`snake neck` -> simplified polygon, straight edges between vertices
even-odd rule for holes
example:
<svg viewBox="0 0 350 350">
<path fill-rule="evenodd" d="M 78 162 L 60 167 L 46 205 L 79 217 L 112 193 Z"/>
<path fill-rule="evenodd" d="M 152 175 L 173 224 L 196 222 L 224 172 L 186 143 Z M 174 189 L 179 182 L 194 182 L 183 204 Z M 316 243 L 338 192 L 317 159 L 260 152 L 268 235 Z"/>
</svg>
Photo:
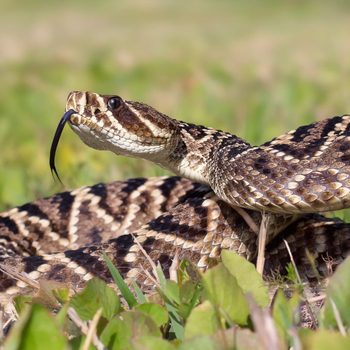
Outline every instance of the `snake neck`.
<svg viewBox="0 0 350 350">
<path fill-rule="evenodd" d="M 173 144 L 172 148 L 168 149 L 168 157 L 162 157 L 163 162 L 155 162 L 176 174 L 213 187 L 213 173 L 217 171 L 217 164 L 219 164 L 222 157 L 229 155 L 232 159 L 240 153 L 252 147 L 248 143 L 236 136 L 222 131 L 209 128 L 203 126 L 178 122 L 178 132 L 176 136 L 176 140 Z"/>
</svg>

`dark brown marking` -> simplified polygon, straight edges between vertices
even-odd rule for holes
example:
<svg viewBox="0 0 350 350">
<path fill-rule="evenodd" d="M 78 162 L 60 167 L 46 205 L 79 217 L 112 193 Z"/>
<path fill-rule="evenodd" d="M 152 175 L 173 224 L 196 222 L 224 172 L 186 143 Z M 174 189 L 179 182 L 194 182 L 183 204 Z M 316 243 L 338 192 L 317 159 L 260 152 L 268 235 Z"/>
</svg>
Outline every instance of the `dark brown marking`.
<svg viewBox="0 0 350 350">
<path fill-rule="evenodd" d="M 9 231 L 14 234 L 18 234 L 19 232 L 17 225 L 15 222 L 15 221 L 8 217 L 0 217 L 0 229 L 3 227 Z"/>
<path fill-rule="evenodd" d="M 343 131 L 339 130 L 337 131 L 334 129 L 336 124 L 341 123 L 343 119 L 339 116 L 337 116 L 329 119 L 328 119 L 322 130 L 321 137 L 323 138 L 327 136 L 329 132 L 334 131 L 336 135 L 337 134 L 341 133 Z"/>
<path fill-rule="evenodd" d="M 174 131 L 178 129 L 178 122 L 170 118 L 164 114 L 158 111 L 152 107 L 146 104 L 137 102 L 129 101 L 127 101 L 127 103 L 134 107 L 144 118 L 148 119 L 151 123 L 155 125 L 159 128 L 165 130 Z"/>
<path fill-rule="evenodd" d="M 19 207 L 18 208 L 19 211 L 25 211 L 27 212 L 29 216 L 35 216 L 41 218 L 39 219 L 44 219 L 48 220 L 48 216 L 39 208 L 39 206 L 33 203 L 27 203 Z"/>
<path fill-rule="evenodd" d="M 43 257 L 39 256 L 29 256 L 31 257 L 27 257 L 23 258 L 23 262 L 25 263 L 24 271 L 27 273 L 29 273 L 35 270 L 40 266 L 47 263 L 47 262 Z"/>
</svg>

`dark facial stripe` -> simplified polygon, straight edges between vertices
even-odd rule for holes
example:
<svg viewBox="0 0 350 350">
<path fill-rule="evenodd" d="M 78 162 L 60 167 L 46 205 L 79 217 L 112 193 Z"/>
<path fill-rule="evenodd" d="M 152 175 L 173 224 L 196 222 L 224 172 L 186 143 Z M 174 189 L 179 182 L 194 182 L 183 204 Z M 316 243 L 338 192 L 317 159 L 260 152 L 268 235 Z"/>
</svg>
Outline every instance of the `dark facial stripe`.
<svg viewBox="0 0 350 350">
<path fill-rule="evenodd" d="M 151 130 L 140 120 L 138 116 L 133 113 L 126 104 L 124 104 L 114 112 L 113 110 L 113 115 L 118 122 L 128 131 L 141 137 L 145 137 L 150 138 L 154 136 Z"/>
<path fill-rule="evenodd" d="M 131 105 L 133 107 L 140 113 L 142 117 L 148 120 L 157 127 L 166 131 L 172 132 L 178 128 L 178 124 L 179 122 L 173 119 L 158 111 L 152 107 L 146 104 L 132 101 L 127 101 L 127 103 Z"/>
</svg>

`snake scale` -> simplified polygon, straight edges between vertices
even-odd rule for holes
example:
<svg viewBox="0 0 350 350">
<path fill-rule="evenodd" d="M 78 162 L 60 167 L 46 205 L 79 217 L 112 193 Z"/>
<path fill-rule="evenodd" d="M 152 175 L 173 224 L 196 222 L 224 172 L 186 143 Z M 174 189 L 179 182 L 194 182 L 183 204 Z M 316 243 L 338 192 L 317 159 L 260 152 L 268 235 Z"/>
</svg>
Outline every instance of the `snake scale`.
<svg viewBox="0 0 350 350">
<path fill-rule="evenodd" d="M 350 207 L 350 116 L 335 117 L 298 128 L 257 147 L 253 147 L 238 137 L 228 133 L 175 120 L 142 103 L 124 100 L 120 97 L 86 92 L 71 92 L 68 97 L 65 114 L 60 123 L 53 142 L 50 163 L 55 172 L 54 155 L 63 126 L 68 123 L 85 144 L 99 150 L 108 150 L 118 154 L 148 159 L 174 172 L 178 176 L 153 178 L 139 178 L 91 186 L 61 193 L 20 206 L 0 214 L 0 246 L 1 270 L 7 272 L 0 275 L 0 301 L 4 306 L 11 297 L 29 291 L 32 287 L 11 277 L 24 271 L 32 280 L 52 280 L 63 282 L 76 290 L 95 275 L 109 282 L 110 276 L 101 256 L 104 251 L 119 269 L 127 281 L 136 280 L 144 290 L 152 289 L 152 282 L 145 272 L 152 269 L 145 252 L 168 273 L 174 257 L 190 260 L 202 270 L 217 263 L 222 249 L 231 249 L 253 262 L 257 257 L 257 237 L 254 227 L 259 227 L 263 214 L 268 218 L 265 274 L 283 273 L 290 260 L 284 240 L 288 242 L 300 273 L 309 280 L 320 274 L 327 277 L 350 252 L 350 226 L 340 220 L 327 218 L 317 213 Z M 251 224 L 242 216 L 242 212 L 248 215 Z M 314 264 L 310 260 L 309 255 L 314 256 Z"/>
</svg>

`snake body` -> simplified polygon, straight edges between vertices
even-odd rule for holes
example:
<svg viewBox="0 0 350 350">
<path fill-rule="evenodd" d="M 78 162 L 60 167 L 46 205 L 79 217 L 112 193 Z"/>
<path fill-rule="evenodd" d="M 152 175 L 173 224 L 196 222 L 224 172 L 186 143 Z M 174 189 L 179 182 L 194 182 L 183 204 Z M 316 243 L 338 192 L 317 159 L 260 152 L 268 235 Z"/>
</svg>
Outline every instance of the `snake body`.
<svg viewBox="0 0 350 350">
<path fill-rule="evenodd" d="M 174 256 L 189 260 L 203 270 L 217 263 L 222 249 L 231 249 L 252 261 L 256 258 L 257 236 L 238 212 L 237 208 L 244 208 L 256 227 L 260 225 L 262 213 L 269 217 L 265 273 L 283 272 L 290 259 L 283 240 L 287 241 L 301 274 L 307 278 L 315 278 L 318 273 L 327 277 L 348 254 L 350 246 L 350 226 L 339 220 L 326 218 L 315 213 L 349 207 L 350 196 L 350 116 L 330 118 L 292 131 L 258 147 L 253 147 L 237 136 L 210 128 L 184 123 L 168 117 L 149 106 L 138 102 L 126 101 L 119 97 L 86 92 L 73 92 L 68 96 L 66 111 L 71 111 L 65 120 L 84 142 L 95 149 L 108 150 L 118 154 L 148 159 L 176 173 L 177 177 L 140 179 L 96 185 L 58 194 L 52 197 L 29 203 L 0 214 L 1 269 L 6 272 L 0 276 L 0 287 L 3 302 L 10 297 L 27 291 L 30 286 L 13 278 L 24 271 L 33 281 L 52 280 L 64 282 L 74 289 L 81 288 L 93 275 L 110 281 L 110 276 L 101 256 L 104 251 L 117 266 L 127 281 L 136 280 L 145 290 L 151 288 L 152 282 L 145 272 L 150 270 L 151 266 L 145 252 L 155 261 L 159 261 L 167 274 Z M 314 258 L 314 263 L 309 260 L 310 253 Z"/>
<path fill-rule="evenodd" d="M 335 117 L 309 125 L 300 127 L 258 147 L 253 147 L 235 135 L 209 128 L 181 122 L 166 116 L 147 105 L 131 101 L 124 101 L 121 97 L 100 95 L 94 93 L 72 92 L 68 98 L 66 109 L 75 111 L 69 121 L 72 128 L 86 144 L 94 148 L 108 150 L 118 154 L 148 159 L 182 176 L 209 185 L 219 197 L 230 205 L 256 210 L 286 214 L 291 213 L 308 213 L 341 209 L 349 206 L 350 200 L 350 116 Z"/>
</svg>

